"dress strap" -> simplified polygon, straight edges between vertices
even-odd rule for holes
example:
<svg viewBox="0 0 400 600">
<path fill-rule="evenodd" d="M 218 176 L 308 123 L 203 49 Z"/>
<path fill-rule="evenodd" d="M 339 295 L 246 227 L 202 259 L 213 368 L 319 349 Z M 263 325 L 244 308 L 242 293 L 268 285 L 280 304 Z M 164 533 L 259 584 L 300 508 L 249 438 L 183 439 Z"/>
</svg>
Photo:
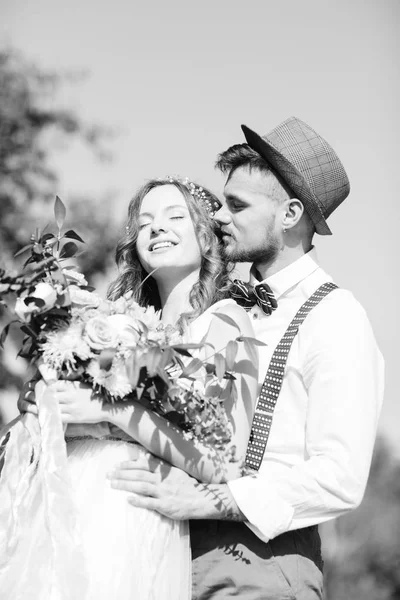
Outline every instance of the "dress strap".
<svg viewBox="0 0 400 600">
<path fill-rule="evenodd" d="M 272 356 L 260 394 L 253 419 L 245 463 L 251 470 L 258 471 L 262 462 L 269 436 L 272 423 L 274 410 L 281 390 L 288 356 L 294 339 L 301 325 L 312 309 L 320 303 L 322 299 L 339 286 L 331 282 L 327 282 L 319 287 L 301 307 L 291 322 L 282 338 L 278 344 Z"/>
</svg>

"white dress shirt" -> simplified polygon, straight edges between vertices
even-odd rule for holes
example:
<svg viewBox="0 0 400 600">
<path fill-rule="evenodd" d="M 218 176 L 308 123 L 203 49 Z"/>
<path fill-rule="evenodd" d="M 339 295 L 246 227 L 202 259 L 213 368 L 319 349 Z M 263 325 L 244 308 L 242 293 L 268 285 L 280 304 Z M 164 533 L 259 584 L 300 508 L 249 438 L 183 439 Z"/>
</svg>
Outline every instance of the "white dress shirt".
<svg viewBox="0 0 400 600">
<path fill-rule="evenodd" d="M 285 532 L 323 522 L 358 506 L 363 496 L 368 476 L 383 394 L 383 361 L 365 311 L 349 291 L 338 289 L 333 291 L 314 308 L 300 327 L 289 354 L 282 387 L 276 406 L 269 438 L 263 461 L 257 476 L 244 476 L 228 483 L 236 502 L 248 521 L 248 526 L 265 542 Z M 320 285 L 333 279 L 318 266 L 315 250 L 311 251 L 287 267 L 264 281 L 273 289 L 279 307 L 267 317 L 257 305 L 248 313 L 253 321 L 256 337 L 268 345 L 260 348 L 260 390 L 274 350 L 300 307 Z M 252 284 L 258 283 L 253 277 Z"/>
</svg>

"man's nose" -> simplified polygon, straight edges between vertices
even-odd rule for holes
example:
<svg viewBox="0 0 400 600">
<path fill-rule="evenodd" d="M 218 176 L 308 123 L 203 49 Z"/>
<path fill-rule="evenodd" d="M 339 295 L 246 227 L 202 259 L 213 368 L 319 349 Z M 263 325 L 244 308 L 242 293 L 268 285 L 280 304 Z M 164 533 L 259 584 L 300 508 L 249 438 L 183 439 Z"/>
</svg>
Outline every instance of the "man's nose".
<svg viewBox="0 0 400 600">
<path fill-rule="evenodd" d="M 223 205 L 214 215 L 214 219 L 218 224 L 223 225 L 229 224 L 231 221 L 231 217 L 229 212 L 225 206 Z"/>
</svg>

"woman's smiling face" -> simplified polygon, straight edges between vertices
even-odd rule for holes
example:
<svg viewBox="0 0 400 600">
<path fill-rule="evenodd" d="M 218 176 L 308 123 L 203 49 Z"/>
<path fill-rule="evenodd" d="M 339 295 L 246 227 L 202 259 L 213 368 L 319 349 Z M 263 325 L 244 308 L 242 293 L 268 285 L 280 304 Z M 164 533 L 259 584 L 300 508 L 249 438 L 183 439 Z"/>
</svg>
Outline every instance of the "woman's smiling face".
<svg viewBox="0 0 400 600">
<path fill-rule="evenodd" d="M 183 276 L 201 268 L 201 251 L 196 235 L 193 222 L 185 199 L 181 192 L 173 185 L 162 185 L 151 189 L 143 199 L 140 209 L 138 221 L 138 235 L 136 243 L 137 254 L 142 265 L 146 272 L 149 273 L 155 270 L 154 277 L 156 279 L 161 276 L 171 274 L 172 270 L 181 270 Z"/>
</svg>

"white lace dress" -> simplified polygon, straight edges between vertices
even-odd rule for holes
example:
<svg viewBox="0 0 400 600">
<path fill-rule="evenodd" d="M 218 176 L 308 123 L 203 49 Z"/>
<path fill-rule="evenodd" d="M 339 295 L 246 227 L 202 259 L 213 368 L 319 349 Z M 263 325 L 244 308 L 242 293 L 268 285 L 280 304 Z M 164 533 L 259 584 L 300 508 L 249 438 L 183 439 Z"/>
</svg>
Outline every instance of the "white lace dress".
<svg viewBox="0 0 400 600">
<path fill-rule="evenodd" d="M 96 426 L 69 426 L 66 433 L 67 439 L 68 467 L 80 521 L 79 525 L 88 578 L 87 599 L 106 600 L 188 600 L 190 596 L 190 553 L 188 524 L 181 521 L 172 521 L 152 511 L 134 507 L 127 501 L 128 493 L 112 489 L 106 476 L 121 462 L 136 456 L 142 450 L 140 446 L 133 444 L 125 434 L 116 428 L 111 431 L 106 423 Z"/>
</svg>

